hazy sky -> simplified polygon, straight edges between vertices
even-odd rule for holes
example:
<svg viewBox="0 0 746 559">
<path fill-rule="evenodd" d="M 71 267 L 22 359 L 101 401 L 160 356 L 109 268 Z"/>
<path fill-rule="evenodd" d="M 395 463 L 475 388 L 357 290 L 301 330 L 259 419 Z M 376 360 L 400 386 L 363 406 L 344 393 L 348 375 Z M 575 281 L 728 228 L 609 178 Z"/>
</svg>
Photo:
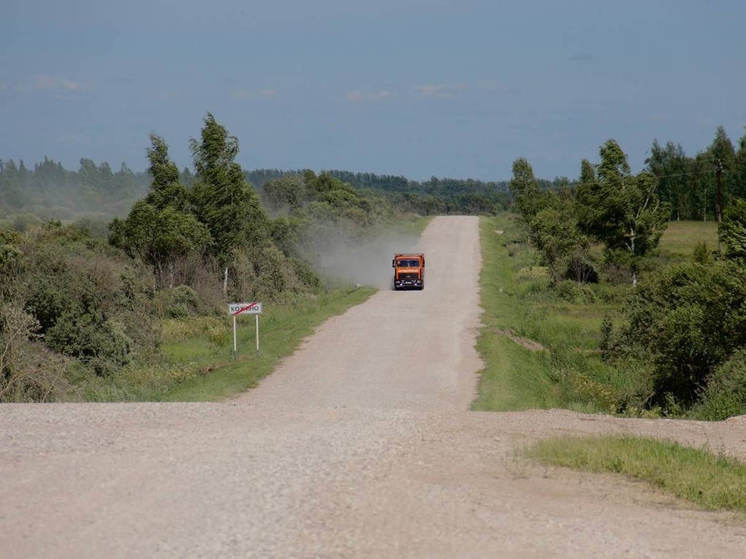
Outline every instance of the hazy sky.
<svg viewBox="0 0 746 559">
<path fill-rule="evenodd" d="M 188 138 L 197 136 L 207 110 L 239 138 L 243 167 L 332 168 L 400 174 L 417 179 L 433 176 L 509 179 L 513 159 L 525 155 L 539 176 L 578 176 L 581 158 L 598 159 L 598 146 L 611 136 L 620 142 L 635 170 L 641 167 L 653 139 L 678 141 L 690 154 L 710 143 L 717 125 L 723 124 L 734 142 L 743 135 L 746 115 L 746 1 L 580 1 L 320 0 L 255 2 L 171 0 L 0 0 L 0 157 L 36 162 L 46 155 L 76 169 L 81 156 L 143 170 L 149 132 L 164 135 L 179 166 L 189 164 Z"/>
</svg>

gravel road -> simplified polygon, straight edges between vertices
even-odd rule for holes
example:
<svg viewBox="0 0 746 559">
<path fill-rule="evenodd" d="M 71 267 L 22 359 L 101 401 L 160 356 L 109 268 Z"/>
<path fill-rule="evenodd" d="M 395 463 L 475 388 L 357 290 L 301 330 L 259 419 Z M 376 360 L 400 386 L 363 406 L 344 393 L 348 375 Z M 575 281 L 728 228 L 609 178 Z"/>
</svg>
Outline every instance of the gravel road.
<svg viewBox="0 0 746 559">
<path fill-rule="evenodd" d="M 514 450 L 545 436 L 572 433 L 641 433 L 714 448 L 746 458 L 746 417 L 717 423 L 612 418 L 558 410 L 505 413 L 468 412 L 481 362 L 473 347 L 479 319 L 477 279 L 480 263 L 476 217 L 444 217 L 433 220 L 420 241 L 427 256 L 427 283 L 424 292 L 381 291 L 361 305 L 327 322 L 255 390 L 223 403 L 4 405 L 0 407 L 0 557 L 625 557 L 743 557 L 746 549 L 746 521 L 731 514 L 702 512 L 636 482 L 533 465 L 517 457 Z"/>
</svg>

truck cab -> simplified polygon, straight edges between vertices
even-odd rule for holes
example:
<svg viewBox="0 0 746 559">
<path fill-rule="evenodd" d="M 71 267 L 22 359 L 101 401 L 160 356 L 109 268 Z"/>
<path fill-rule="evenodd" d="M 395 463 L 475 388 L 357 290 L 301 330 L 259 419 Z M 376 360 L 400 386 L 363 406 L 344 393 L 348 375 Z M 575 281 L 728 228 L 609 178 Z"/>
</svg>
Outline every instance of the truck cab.
<svg viewBox="0 0 746 559">
<path fill-rule="evenodd" d="M 425 258 L 424 253 L 414 253 L 410 254 L 395 254 L 392 264 L 394 271 L 393 285 L 395 290 L 409 288 L 422 290 L 424 288 L 425 270 Z"/>
</svg>

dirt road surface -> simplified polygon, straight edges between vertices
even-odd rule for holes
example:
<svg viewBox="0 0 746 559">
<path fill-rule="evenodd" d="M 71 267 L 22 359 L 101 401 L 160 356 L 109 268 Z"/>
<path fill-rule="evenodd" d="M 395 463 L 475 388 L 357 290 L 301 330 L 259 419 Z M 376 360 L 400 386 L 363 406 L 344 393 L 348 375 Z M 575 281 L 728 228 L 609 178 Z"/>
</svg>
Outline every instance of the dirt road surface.
<svg viewBox="0 0 746 559">
<path fill-rule="evenodd" d="M 479 317 L 477 280 L 480 262 L 477 218 L 465 217 L 435 218 L 420 240 L 428 259 L 426 290 L 419 292 L 382 291 L 345 314 L 328 321 L 255 390 L 225 403 L 10 405 L 0 407 L 0 557 L 745 557 L 746 522 L 733 515 L 700 511 L 636 482 L 533 465 L 517 457 L 515 450 L 542 437 L 571 433 L 629 432 L 671 438 L 692 445 L 706 445 L 746 458 L 746 422 L 743 417 L 720 423 L 630 420 L 553 410 L 494 414 L 469 412 L 480 362 L 473 348 Z"/>
</svg>

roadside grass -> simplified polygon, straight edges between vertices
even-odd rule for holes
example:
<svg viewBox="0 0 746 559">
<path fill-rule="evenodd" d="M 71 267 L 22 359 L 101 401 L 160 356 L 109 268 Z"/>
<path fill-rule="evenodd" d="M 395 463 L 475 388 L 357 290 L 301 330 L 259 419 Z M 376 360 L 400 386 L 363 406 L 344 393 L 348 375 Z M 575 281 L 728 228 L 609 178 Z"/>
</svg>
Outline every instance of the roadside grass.
<svg viewBox="0 0 746 559">
<path fill-rule="evenodd" d="M 260 352 L 255 351 L 254 317 L 239 317 L 238 322 L 238 354 L 234 360 L 232 349 L 232 318 L 208 316 L 163 321 L 162 360 L 157 364 L 125 369 L 113 380 L 88 387 L 86 399 L 100 401 L 215 401 L 237 394 L 254 386 L 274 369 L 282 358 L 292 353 L 299 345 L 303 338 L 313 333 L 314 329 L 325 320 L 363 302 L 376 291 L 370 287 L 332 289 L 323 294 L 283 305 L 266 305 L 260 319 Z"/>
<path fill-rule="evenodd" d="M 625 375 L 603 363 L 597 350 L 600 340 L 600 327 L 603 317 L 616 314 L 617 300 L 624 295 L 625 287 L 614 290 L 605 285 L 577 286 L 568 281 L 556 290 L 549 291 L 546 270 L 538 264 L 537 255 L 522 239 L 519 225 L 511 214 L 504 213 L 494 217 L 483 217 L 480 221 L 482 264 L 480 280 L 483 327 L 477 342 L 477 348 L 486 365 L 481 372 L 478 396 L 472 406 L 474 410 L 501 411 L 537 408 L 564 407 L 586 412 L 615 412 L 620 402 L 637 389 Z M 536 342 L 546 349 L 537 351 L 520 343 L 520 337 Z M 515 335 L 510 337 L 504 334 L 508 330 Z"/>
<path fill-rule="evenodd" d="M 746 464 L 727 456 L 714 454 L 706 450 L 687 447 L 674 442 L 631 436 L 601 436 L 597 437 L 563 437 L 544 440 L 527 449 L 524 455 L 543 463 L 585 471 L 614 473 L 645 481 L 667 493 L 686 499 L 708 510 L 728 510 L 746 512 Z"/>
<path fill-rule="evenodd" d="M 652 378 L 649 363 L 633 362 L 611 366 L 603 361 L 600 354 L 601 326 L 605 318 L 617 326 L 622 320 L 621 310 L 632 289 L 629 284 L 580 284 L 566 280 L 551 288 L 546 268 L 540 265 L 540 256 L 526 241 L 527 235 L 516 215 L 504 213 L 480 219 L 480 233 L 483 263 L 480 278 L 483 329 L 476 345 L 485 362 L 473 410 L 500 411 L 540 408 L 562 407 L 578 411 L 657 416 L 659 411 L 645 409 L 644 403 L 651 392 Z M 704 242 L 711 251 L 717 247 L 717 224 L 712 222 L 671 222 L 661 240 L 658 252 L 647 259 L 644 266 L 648 271 L 670 262 L 690 257 L 699 243 Z M 545 349 L 537 352 L 535 344 L 521 344 L 522 338 L 538 344 Z M 592 251 L 598 259 L 602 258 L 601 247 L 595 246 Z"/>
</svg>

